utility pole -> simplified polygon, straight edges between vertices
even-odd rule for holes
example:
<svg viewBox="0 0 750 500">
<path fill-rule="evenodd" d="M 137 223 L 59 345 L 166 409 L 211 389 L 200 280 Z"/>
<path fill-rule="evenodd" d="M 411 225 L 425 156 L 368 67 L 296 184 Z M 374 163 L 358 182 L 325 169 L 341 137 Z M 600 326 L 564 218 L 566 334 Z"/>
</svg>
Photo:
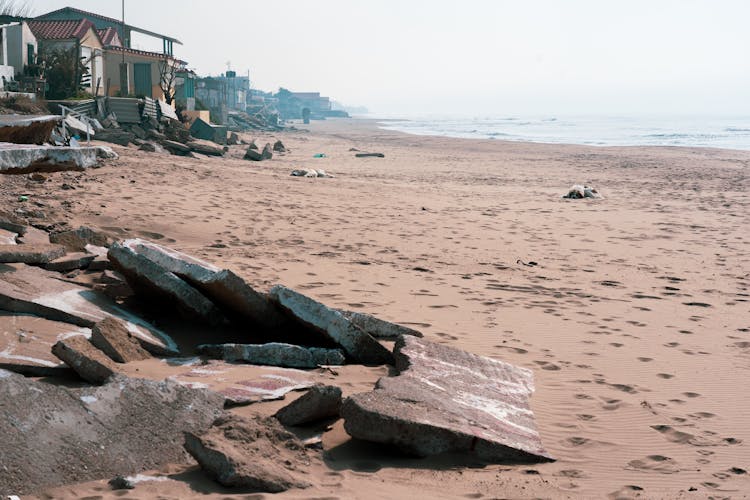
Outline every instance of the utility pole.
<svg viewBox="0 0 750 500">
<path fill-rule="evenodd" d="M 121 42 L 123 46 L 121 47 L 122 55 L 122 61 L 119 66 L 120 93 L 121 97 L 125 97 L 129 94 L 128 73 L 127 63 L 125 61 L 125 24 L 124 20 L 125 18 L 125 0 L 122 0 L 122 16 L 121 31 L 122 37 Z"/>
</svg>

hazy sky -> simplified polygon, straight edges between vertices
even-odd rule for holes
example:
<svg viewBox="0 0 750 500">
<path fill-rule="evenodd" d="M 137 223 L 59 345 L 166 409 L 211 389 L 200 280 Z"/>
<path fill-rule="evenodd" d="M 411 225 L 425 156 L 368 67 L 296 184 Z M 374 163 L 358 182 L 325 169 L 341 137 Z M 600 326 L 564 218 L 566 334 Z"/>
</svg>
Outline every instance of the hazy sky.
<svg viewBox="0 0 750 500">
<path fill-rule="evenodd" d="M 281 85 L 295 91 L 319 91 L 349 105 L 365 105 L 374 112 L 420 114 L 533 114 L 634 112 L 750 114 L 750 0 L 408 0 L 126 0 L 126 23 L 174 36 L 185 44 L 174 51 L 200 74 L 217 74 L 227 70 L 227 60 L 238 73 L 250 72 L 254 87 L 274 91 Z M 68 5 L 120 18 L 121 0 L 31 0 L 38 14 Z"/>
</svg>

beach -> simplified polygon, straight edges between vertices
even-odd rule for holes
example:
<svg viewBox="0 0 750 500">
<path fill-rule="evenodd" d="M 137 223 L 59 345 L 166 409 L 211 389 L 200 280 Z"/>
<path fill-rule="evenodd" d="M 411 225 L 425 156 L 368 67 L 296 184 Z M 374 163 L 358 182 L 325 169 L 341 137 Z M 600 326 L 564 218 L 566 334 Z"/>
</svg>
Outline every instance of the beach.
<svg viewBox="0 0 750 500">
<path fill-rule="evenodd" d="M 243 160 L 244 146 L 232 146 L 224 158 L 185 158 L 112 145 L 121 157 L 94 171 L 49 173 L 42 184 L 21 176 L 3 177 L 2 205 L 16 209 L 18 195 L 27 195 L 46 221 L 92 226 L 115 235 L 149 239 L 233 270 L 262 291 L 280 282 L 333 307 L 365 312 L 422 331 L 427 339 L 534 370 L 536 391 L 530 402 L 543 442 L 556 462 L 530 465 L 468 463 L 459 457 L 405 458 L 392 450 L 351 443 L 339 421 L 323 436 L 324 458 L 314 464 L 313 487 L 279 494 L 238 494 L 238 498 L 496 498 L 743 498 L 750 494 L 750 400 L 745 395 L 750 366 L 750 152 L 703 148 L 647 147 L 593 147 L 408 135 L 379 129 L 373 120 L 342 119 L 317 122 L 273 135 L 240 134 L 262 145 L 280 138 L 291 152 L 260 163 Z M 150 472 L 168 480 L 141 482 L 126 498 L 228 497 L 233 491 L 218 487 L 194 465 Z M 386 369 L 351 366 L 320 377 L 341 387 L 346 395 L 369 390 Z M 120 498 L 103 480 L 48 490 L 43 498 Z M 284 402 L 260 403 L 232 410 L 242 415 L 269 415 L 298 395 L 292 392 Z M 573 183 L 596 186 L 603 199 L 561 199 Z M 323 169 L 334 178 L 299 178 L 288 175 L 297 168 Z M 385 158 L 355 158 L 353 150 L 384 153 Z M 164 367 L 151 359 L 137 368 L 158 373 Z"/>
</svg>

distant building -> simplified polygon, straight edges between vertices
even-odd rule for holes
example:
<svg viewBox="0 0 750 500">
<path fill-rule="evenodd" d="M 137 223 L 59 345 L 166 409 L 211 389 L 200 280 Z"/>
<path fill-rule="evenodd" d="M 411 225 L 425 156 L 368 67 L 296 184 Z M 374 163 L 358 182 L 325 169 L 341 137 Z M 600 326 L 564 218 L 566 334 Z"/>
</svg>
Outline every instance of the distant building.
<svg viewBox="0 0 750 500">
<path fill-rule="evenodd" d="M 38 45 L 36 38 L 25 21 L 19 21 L 0 26 L 1 54 L 2 59 L 0 62 L 0 74 L 5 80 L 0 82 L 0 87 L 5 88 L 5 83 L 14 80 L 20 80 L 26 73 L 26 68 L 35 64 Z"/>
<path fill-rule="evenodd" d="M 329 97 L 322 97 L 319 92 L 291 92 L 292 98 L 296 99 L 300 103 L 300 107 L 309 109 L 312 117 L 318 116 L 323 117 L 327 115 L 327 112 L 331 110 L 331 102 Z"/>
</svg>

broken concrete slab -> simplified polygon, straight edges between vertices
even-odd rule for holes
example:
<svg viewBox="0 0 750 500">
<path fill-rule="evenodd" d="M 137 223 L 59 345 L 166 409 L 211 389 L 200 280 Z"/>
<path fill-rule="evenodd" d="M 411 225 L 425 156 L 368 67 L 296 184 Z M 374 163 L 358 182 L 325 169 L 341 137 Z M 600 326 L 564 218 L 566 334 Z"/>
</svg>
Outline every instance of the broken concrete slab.
<svg viewBox="0 0 750 500">
<path fill-rule="evenodd" d="M 21 235 L 18 239 L 18 243 L 25 245 L 37 244 L 46 245 L 50 244 L 49 235 L 46 231 L 43 231 L 34 227 L 29 226 Z"/>
<path fill-rule="evenodd" d="M 143 297 L 172 302 L 183 315 L 201 320 L 214 325 L 219 324 L 225 321 L 224 316 L 214 303 L 185 281 L 164 267 L 135 251 L 130 243 L 132 239 L 125 242 L 117 242 L 109 249 L 108 256 L 115 269 L 121 273 L 135 292 Z"/>
<path fill-rule="evenodd" d="M 86 269 L 96 257 L 95 255 L 79 252 L 73 252 L 44 264 L 44 268 L 51 271 L 62 272 L 66 272 L 78 269 Z"/>
<path fill-rule="evenodd" d="M 120 145 L 121 146 L 126 146 L 135 139 L 135 134 L 119 129 L 104 129 L 97 132 L 96 140 L 108 142 Z"/>
<path fill-rule="evenodd" d="M 28 227 L 25 222 L 13 213 L 12 212 L 0 211 L 0 228 L 22 236 L 26 233 Z"/>
<path fill-rule="evenodd" d="M 0 228 L 0 245 L 16 245 L 17 243 L 16 239 L 18 236 L 18 234 L 14 232 L 8 231 L 4 229 Z"/>
<path fill-rule="evenodd" d="M 393 364 L 393 357 L 390 351 L 368 334 L 356 326 L 338 311 L 330 308 L 304 295 L 283 286 L 278 285 L 273 287 L 269 293 L 270 298 L 278 304 L 298 321 L 321 332 L 334 342 L 342 347 L 348 357 L 361 363 L 374 365 L 385 364 Z"/>
<path fill-rule="evenodd" d="M 223 270 L 209 263 L 173 249 L 141 239 L 131 239 L 119 243 L 119 245 L 171 272 L 197 289 L 227 315 L 238 316 L 264 328 L 279 330 L 290 322 L 277 310 L 264 294 L 257 292 L 244 280 L 229 270 Z"/>
<path fill-rule="evenodd" d="M 246 151 L 245 155 L 244 155 L 243 159 L 247 160 L 256 161 L 263 161 L 264 159 L 263 155 L 257 151 L 257 145 L 254 149 L 252 144 Z"/>
<path fill-rule="evenodd" d="M 114 376 L 111 382 L 102 386 L 73 389 L 30 379 L 5 371 L 0 371 L 0 443 L 0 460 L 4 471 L 0 476 L 0 491 L 21 495 L 30 494 L 45 488 L 136 473 L 159 468 L 168 464 L 187 464 L 192 460 L 182 447 L 183 432 L 201 433 L 223 412 L 223 397 L 210 391 L 190 389 L 168 381 L 156 382 Z"/>
<path fill-rule="evenodd" d="M 124 363 L 151 358 L 151 355 L 144 349 L 141 346 L 137 339 L 128 331 L 127 326 L 123 321 L 110 317 L 94 325 L 90 340 L 92 344 L 114 361 L 118 363 Z"/>
<path fill-rule="evenodd" d="M 177 347 L 174 341 L 165 333 L 122 308 L 104 295 L 77 285 L 61 281 L 56 273 L 21 264 L 0 264 L 0 309 L 13 312 L 31 314 L 48 319 L 90 328 L 96 323 L 112 315 L 125 321 L 129 330 L 139 341 L 146 350 L 155 354 L 171 355 L 177 352 Z"/>
<path fill-rule="evenodd" d="M 0 368 L 31 376 L 67 376 L 73 374 L 72 370 L 51 353 L 51 347 L 59 340 L 78 335 L 85 337 L 90 336 L 91 332 L 90 328 L 78 327 L 64 323 L 52 321 L 29 315 L 17 315 L 9 313 L 0 313 Z"/>
<path fill-rule="evenodd" d="M 355 157 L 359 158 L 372 157 L 383 158 L 386 156 L 382 153 L 357 153 L 356 152 Z"/>
<path fill-rule="evenodd" d="M 0 263 L 47 264 L 65 255 L 66 253 L 65 248 L 59 245 L 49 244 L 25 244 L 23 245 L 11 244 L 0 245 Z"/>
<path fill-rule="evenodd" d="M 70 147 L 43 145 L 32 145 L 0 143 L 0 174 L 22 174 L 34 172 L 80 171 L 97 166 L 97 152 L 95 147 Z"/>
<path fill-rule="evenodd" d="M 292 373 L 282 374 L 265 374 L 255 379 L 237 381 L 229 386 L 216 390 L 225 397 L 228 405 L 245 405 L 260 402 L 284 399 L 285 395 L 290 392 L 309 388 L 315 384 L 312 380 L 308 379 L 304 373 L 298 375 Z"/>
<path fill-rule="evenodd" d="M 416 330 L 397 324 L 389 322 L 368 314 L 364 313 L 341 310 L 339 311 L 355 325 L 376 339 L 383 339 L 394 340 L 403 335 L 409 335 L 419 337 L 423 337 L 422 333 Z"/>
<path fill-rule="evenodd" d="M 338 349 L 330 349 L 311 347 L 305 347 L 289 344 L 273 342 L 265 344 L 207 344 L 197 346 L 197 353 L 216 359 L 221 359 L 231 362 L 241 361 L 253 364 L 296 368 L 315 368 L 322 365 L 343 365 L 345 361 L 344 353 Z"/>
<path fill-rule="evenodd" d="M 49 141 L 53 130 L 60 122 L 63 117 L 55 115 L 0 115 L 0 142 L 14 143 L 19 144 L 36 144 L 40 145 Z"/>
<path fill-rule="evenodd" d="M 272 147 L 270 143 L 266 143 L 261 153 L 261 157 L 265 160 L 269 160 L 273 158 L 273 151 Z"/>
<path fill-rule="evenodd" d="M 81 336 L 76 336 L 56 342 L 51 352 L 71 368 L 83 379 L 93 384 L 101 384 L 118 371 L 116 364 L 101 351 L 94 346 L 89 340 Z"/>
<path fill-rule="evenodd" d="M 201 141 L 197 140 L 195 141 L 189 141 L 186 145 L 191 151 L 197 153 L 212 156 L 223 156 L 224 152 L 223 148 L 217 146 L 209 143 L 208 141 Z"/>
<path fill-rule="evenodd" d="M 87 246 L 91 245 L 99 247 L 108 247 L 112 242 L 112 238 L 108 235 L 102 232 L 86 226 L 82 226 L 74 230 L 51 233 L 49 236 L 50 242 L 62 245 L 71 252 L 83 252 L 87 250 Z"/>
<path fill-rule="evenodd" d="M 342 403 L 342 392 L 340 388 L 333 386 L 315 385 L 309 391 L 288 405 L 280 409 L 274 416 L 284 425 L 289 426 L 297 426 L 331 417 L 338 417 Z"/>
<path fill-rule="evenodd" d="M 395 445 L 410 455 L 426 456 L 449 452 L 471 453 L 484 460 L 495 462 L 517 461 L 522 462 L 536 462 L 553 460 L 543 447 L 529 404 L 529 398 L 534 389 L 533 375 L 530 370 L 410 336 L 401 336 L 395 346 L 396 367 L 400 372 L 398 376 L 381 378 L 373 391 L 354 395 L 346 399 L 341 410 L 346 431 L 354 438 Z"/>
<path fill-rule="evenodd" d="M 209 430 L 203 433 L 185 432 L 185 448 L 196 460 L 207 474 L 224 486 L 249 488 L 259 491 L 275 493 L 285 491 L 291 488 L 305 488 L 311 485 L 305 478 L 310 461 L 302 442 L 292 434 L 284 429 L 275 419 L 259 417 L 245 418 L 231 414 L 219 418 Z"/>
</svg>

